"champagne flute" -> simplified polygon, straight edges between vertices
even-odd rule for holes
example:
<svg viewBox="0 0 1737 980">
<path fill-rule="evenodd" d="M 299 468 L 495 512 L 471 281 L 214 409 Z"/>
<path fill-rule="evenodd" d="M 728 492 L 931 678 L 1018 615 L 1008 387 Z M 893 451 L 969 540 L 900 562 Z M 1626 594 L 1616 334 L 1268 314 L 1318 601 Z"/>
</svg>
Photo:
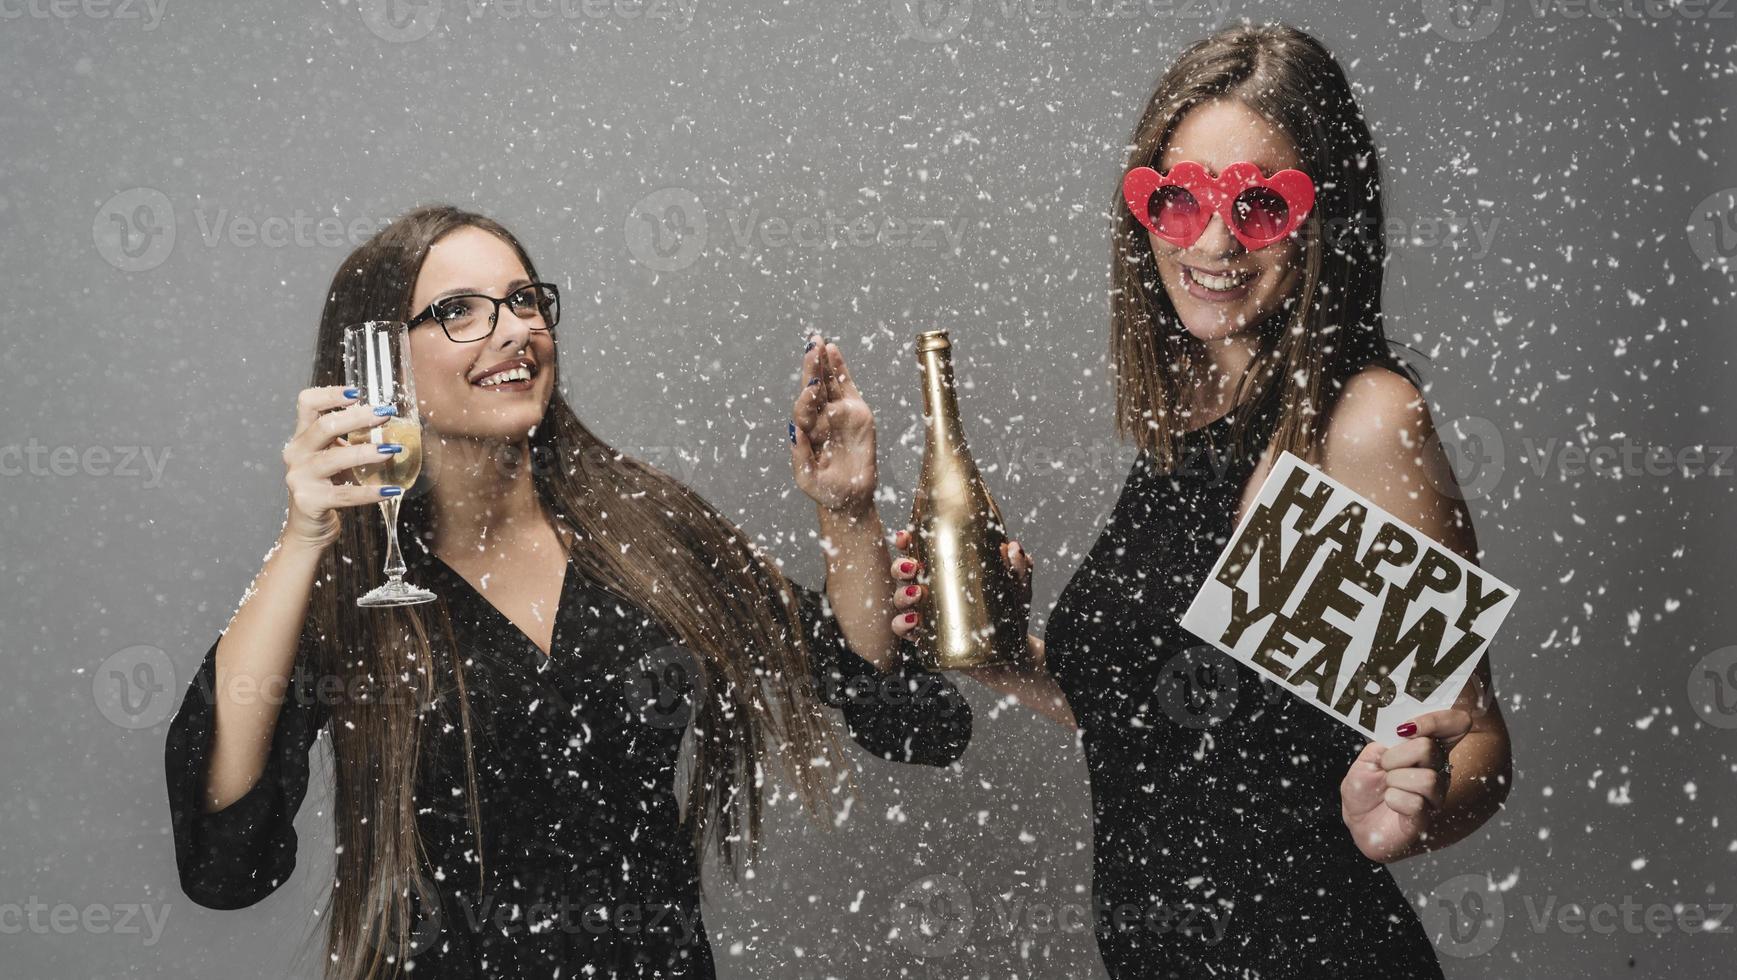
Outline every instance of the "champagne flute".
<svg viewBox="0 0 1737 980">
<path fill-rule="evenodd" d="M 347 327 L 342 335 L 346 385 L 358 390 L 360 401 L 377 409 L 391 405 L 397 413 L 383 424 L 351 434 L 347 442 L 397 443 L 404 448 L 400 453 L 384 456 L 379 462 L 356 467 L 351 472 L 358 483 L 367 486 L 395 485 L 408 489 L 418 477 L 422 463 L 421 425 L 418 411 L 409 350 L 407 325 L 399 321 L 368 321 Z M 356 600 L 363 607 L 408 605 L 433 601 L 436 595 L 402 580 L 406 568 L 399 548 L 397 521 L 401 496 L 395 496 L 379 501 L 387 533 L 387 549 L 384 571 L 389 580 Z"/>
</svg>

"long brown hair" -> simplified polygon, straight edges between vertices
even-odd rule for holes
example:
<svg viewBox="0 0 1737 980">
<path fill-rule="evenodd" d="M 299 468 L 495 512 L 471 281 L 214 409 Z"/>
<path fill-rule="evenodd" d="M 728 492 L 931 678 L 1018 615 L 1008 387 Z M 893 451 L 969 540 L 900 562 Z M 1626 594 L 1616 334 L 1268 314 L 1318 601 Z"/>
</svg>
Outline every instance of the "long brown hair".
<svg viewBox="0 0 1737 980">
<path fill-rule="evenodd" d="M 1232 98 L 1275 123 L 1296 145 L 1303 170 L 1316 181 L 1317 203 L 1301 232 L 1305 259 L 1297 293 L 1284 309 L 1257 325 L 1259 351 L 1235 385 L 1233 443 L 1245 447 L 1248 427 L 1258 411 L 1277 413 L 1270 446 L 1314 460 L 1320 421 L 1347 378 L 1371 363 L 1386 365 L 1416 382 L 1416 373 L 1393 353 L 1383 331 L 1381 303 L 1385 247 L 1381 178 L 1376 146 L 1340 65 L 1315 38 L 1289 25 L 1234 25 L 1190 46 L 1161 78 L 1135 128 L 1125 169 L 1157 166 L 1179 121 L 1196 105 Z M 1112 238 L 1111 355 L 1116 377 L 1116 429 L 1168 471 L 1179 462 L 1184 411 L 1202 343 L 1184 329 L 1160 280 L 1149 237 L 1123 201 L 1118 180 Z"/>
<path fill-rule="evenodd" d="M 763 802 L 763 759 L 772 752 L 811 812 L 825 805 L 823 773 L 843 770 L 838 742 L 813 688 L 795 595 L 778 569 L 731 523 L 680 481 L 611 448 L 582 423 L 559 389 L 559 373 L 545 416 L 529 437 L 535 491 L 551 521 L 568 530 L 572 557 L 580 570 L 639 606 L 695 656 L 693 752 L 684 816 L 697 851 L 714 845 L 732 875 L 754 858 Z M 353 599 L 376 583 L 385 545 L 381 523 L 371 508 L 343 511 L 339 539 L 324 556 L 309 614 L 315 643 L 311 666 L 318 676 L 343 678 L 346 690 L 378 691 L 379 696 L 343 700 L 332 711 L 337 865 L 328 917 L 327 975 L 344 980 L 397 974 L 413 936 L 412 894 L 426 902 L 433 894 L 415 818 L 418 750 L 430 706 L 454 702 L 464 736 L 471 830 L 482 840 L 464 673 L 444 599 L 422 605 L 361 611 Z M 489 218 L 447 206 L 428 206 L 406 213 L 353 252 L 336 273 L 321 317 L 312 385 L 343 384 L 341 341 L 344 326 L 367 319 L 407 319 L 417 274 L 432 244 L 462 227 L 486 230 L 514 248 L 532 280 L 538 279 L 531 258 L 511 232 Z M 402 505 L 401 535 L 427 533 L 432 495 L 411 496 Z"/>
</svg>

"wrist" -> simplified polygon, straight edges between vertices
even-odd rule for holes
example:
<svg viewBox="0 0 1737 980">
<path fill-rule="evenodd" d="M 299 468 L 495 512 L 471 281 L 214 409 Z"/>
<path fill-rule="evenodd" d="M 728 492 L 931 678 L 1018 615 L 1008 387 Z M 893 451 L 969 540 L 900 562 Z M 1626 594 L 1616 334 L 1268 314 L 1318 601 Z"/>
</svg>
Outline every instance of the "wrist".
<svg viewBox="0 0 1737 980">
<path fill-rule="evenodd" d="M 822 536 L 831 537 L 838 533 L 857 533 L 872 532 L 878 536 L 885 530 L 872 497 L 861 502 L 837 507 L 817 505 L 818 523 Z"/>
</svg>

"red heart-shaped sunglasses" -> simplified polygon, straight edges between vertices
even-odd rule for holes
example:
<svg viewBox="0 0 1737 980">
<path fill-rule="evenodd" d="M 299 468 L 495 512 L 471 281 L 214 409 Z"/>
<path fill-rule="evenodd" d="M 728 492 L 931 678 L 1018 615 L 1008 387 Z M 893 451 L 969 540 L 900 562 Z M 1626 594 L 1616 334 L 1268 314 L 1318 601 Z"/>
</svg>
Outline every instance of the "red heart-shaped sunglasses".
<svg viewBox="0 0 1737 980">
<path fill-rule="evenodd" d="M 1146 166 L 1128 171 L 1123 183 L 1123 194 L 1134 216 L 1156 236 L 1180 247 L 1190 246 L 1202 236 L 1213 214 L 1218 214 L 1232 234 L 1249 250 L 1263 248 L 1285 238 L 1304 221 L 1315 203 L 1315 185 L 1310 177 L 1297 169 L 1285 169 L 1265 178 L 1257 164 L 1245 161 L 1230 164 L 1215 178 L 1198 162 L 1185 161 L 1175 164 L 1166 175 Z"/>
</svg>

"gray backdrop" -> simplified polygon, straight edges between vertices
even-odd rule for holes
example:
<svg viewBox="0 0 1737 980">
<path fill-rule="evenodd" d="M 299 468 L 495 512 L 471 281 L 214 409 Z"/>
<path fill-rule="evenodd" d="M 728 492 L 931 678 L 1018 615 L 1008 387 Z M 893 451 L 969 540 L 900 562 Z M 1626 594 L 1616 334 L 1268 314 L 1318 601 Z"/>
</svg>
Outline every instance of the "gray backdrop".
<svg viewBox="0 0 1737 980">
<path fill-rule="evenodd" d="M 1391 334 L 1424 352 L 1431 400 L 1459 464 L 1491 570 L 1523 591 L 1493 656 L 1519 772 L 1509 806 L 1472 841 L 1394 869 L 1427 912 L 1450 977 L 1711 977 L 1729 969 L 1730 930 L 1697 926 L 1737 893 L 1733 731 L 1737 718 L 1731 366 L 1737 175 L 1731 164 L 1737 2 L 1668 7 L 1544 0 L 1476 5 L 1038 0 L 757 5 L 734 0 L 310 3 L 292 13 L 164 0 L 0 0 L 0 257 L 8 308 L 0 466 L 6 797 L 0 801 L 0 972 L 7 976 L 315 976 L 319 957 L 306 942 L 329 872 L 329 791 L 322 771 L 300 816 L 304 860 L 291 881 L 253 909 L 208 912 L 178 892 L 160 759 L 167 715 L 278 531 L 284 506 L 279 452 L 306 377 L 324 285 L 347 250 L 404 208 L 441 199 L 485 210 L 515 229 L 569 297 L 562 331 L 567 392 L 594 429 L 690 481 L 812 585 L 821 577 L 811 507 L 790 486 L 784 429 L 805 324 L 838 336 L 880 418 L 889 525 L 907 513 L 921 448 L 911 336 L 934 325 L 955 331 L 972 443 L 1039 565 L 1038 606 L 1046 610 L 1098 530 L 1132 456 L 1112 438 L 1106 357 L 1107 216 L 1134 115 L 1180 47 L 1230 17 L 1289 20 L 1323 37 L 1356 82 L 1388 172 Z M 958 773 L 895 768 L 868 758 L 849 820 L 824 833 L 780 815 L 763 872 L 734 895 L 715 882 L 707 914 L 724 976 L 1101 977 L 1088 928 L 1090 825 L 1081 754 L 1070 736 L 973 686 L 977 733 Z M 910 910 L 938 887 L 954 901 L 913 933 Z"/>
</svg>

